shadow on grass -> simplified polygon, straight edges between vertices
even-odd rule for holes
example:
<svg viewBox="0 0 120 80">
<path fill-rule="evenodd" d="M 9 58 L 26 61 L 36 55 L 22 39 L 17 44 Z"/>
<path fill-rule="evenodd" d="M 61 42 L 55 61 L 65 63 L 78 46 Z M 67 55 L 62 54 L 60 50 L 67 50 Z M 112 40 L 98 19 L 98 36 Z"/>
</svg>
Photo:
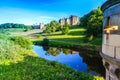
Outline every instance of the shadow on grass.
<svg viewBox="0 0 120 80">
<path fill-rule="evenodd" d="M 67 35 L 72 35 L 74 36 L 77 35 L 75 36 L 80 35 L 85 35 L 84 31 L 72 31 Z"/>
<path fill-rule="evenodd" d="M 58 64 L 57 62 L 53 61 L 48 61 L 44 59 L 37 57 L 30 56 L 26 56 L 22 62 L 14 63 L 9 64 L 11 65 L 0 65 L 0 80 L 66 80 L 64 79 L 69 80 L 92 80 L 95 78 L 91 75 L 90 75 L 82 73 L 75 71 L 68 67 L 62 64 Z"/>
</svg>

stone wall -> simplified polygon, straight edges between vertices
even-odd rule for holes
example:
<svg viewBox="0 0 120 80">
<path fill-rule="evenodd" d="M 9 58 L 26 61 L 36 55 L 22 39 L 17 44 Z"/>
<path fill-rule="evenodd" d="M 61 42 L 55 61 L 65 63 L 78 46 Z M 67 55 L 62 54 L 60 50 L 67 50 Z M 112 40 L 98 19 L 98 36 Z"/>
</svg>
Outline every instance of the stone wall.
<svg viewBox="0 0 120 80">
<path fill-rule="evenodd" d="M 112 57 L 115 57 L 116 59 L 120 59 L 120 52 L 119 54 L 120 48 L 120 3 L 118 4 L 117 4 L 108 8 L 109 9 L 104 10 L 104 17 L 103 30 L 106 26 L 118 26 L 118 30 L 111 30 L 109 35 L 109 39 L 106 39 L 106 35 L 107 37 L 106 31 L 103 32 L 103 44 L 102 51 L 103 53 Z M 108 24 L 109 22 L 109 25 Z"/>
</svg>

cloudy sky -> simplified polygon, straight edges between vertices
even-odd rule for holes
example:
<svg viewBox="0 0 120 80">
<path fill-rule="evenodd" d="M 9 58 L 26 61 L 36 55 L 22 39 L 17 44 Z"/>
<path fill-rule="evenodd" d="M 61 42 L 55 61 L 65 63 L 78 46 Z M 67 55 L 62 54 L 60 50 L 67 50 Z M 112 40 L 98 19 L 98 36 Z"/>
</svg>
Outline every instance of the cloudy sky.
<svg viewBox="0 0 120 80">
<path fill-rule="evenodd" d="M 81 17 L 89 12 L 94 9 L 95 9 L 103 4 L 106 0 L 0 0 L 0 24 L 5 23 L 21 23 L 29 25 L 30 24 L 41 23 L 39 22 L 47 23 L 51 21 L 52 20 L 59 20 L 60 18 L 69 17 L 71 15 L 75 15 Z"/>
</svg>

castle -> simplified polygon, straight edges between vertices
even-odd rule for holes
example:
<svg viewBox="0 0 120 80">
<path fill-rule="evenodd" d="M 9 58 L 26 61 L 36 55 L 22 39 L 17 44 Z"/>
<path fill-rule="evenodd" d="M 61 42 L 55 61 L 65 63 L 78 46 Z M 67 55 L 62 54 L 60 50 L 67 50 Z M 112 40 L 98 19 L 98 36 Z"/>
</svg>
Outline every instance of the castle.
<svg viewBox="0 0 120 80">
<path fill-rule="evenodd" d="M 44 23 L 37 24 L 37 23 L 33 25 L 33 29 L 43 29 L 44 27 Z"/>
<path fill-rule="evenodd" d="M 120 80 L 120 0 L 107 0 L 102 6 L 101 8 L 104 13 L 103 31 L 103 35 L 102 50 L 100 53 L 102 57 L 103 61 L 103 64 L 106 70 L 106 80 Z"/>
<path fill-rule="evenodd" d="M 79 24 L 80 21 L 78 17 L 76 16 L 71 15 L 69 18 L 63 18 L 59 20 L 59 22 L 61 25 L 65 25 L 63 24 L 67 23 L 72 26 L 72 25 L 76 25 Z"/>
</svg>

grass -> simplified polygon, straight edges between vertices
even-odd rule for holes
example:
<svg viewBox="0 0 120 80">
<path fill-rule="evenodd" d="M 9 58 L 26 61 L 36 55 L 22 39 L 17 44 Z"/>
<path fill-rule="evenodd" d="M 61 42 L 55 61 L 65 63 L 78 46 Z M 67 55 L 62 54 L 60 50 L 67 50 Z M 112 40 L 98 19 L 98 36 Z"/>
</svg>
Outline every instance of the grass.
<svg viewBox="0 0 120 80">
<path fill-rule="evenodd" d="M 93 76 L 89 74 L 81 73 L 83 72 L 78 72 L 74 70 L 69 67 L 65 66 L 67 65 L 60 64 L 54 61 L 48 61 L 44 59 L 40 58 L 36 56 L 32 56 L 35 54 L 33 53 L 30 54 L 32 55 L 24 55 L 24 59 L 23 60 L 16 63 L 11 63 L 8 65 L 1 64 L 0 67 L 0 80 L 105 80 L 101 77 Z"/>
<path fill-rule="evenodd" d="M 44 40 L 42 39 L 44 38 L 48 38 L 50 41 L 50 45 L 57 46 L 68 46 L 66 47 L 73 46 L 87 46 L 95 48 L 96 46 L 100 47 L 102 43 L 102 38 L 95 38 L 91 41 L 87 40 L 90 38 L 85 38 L 86 35 L 85 34 L 86 29 L 84 27 L 76 26 L 72 26 L 71 28 L 70 26 L 69 34 L 67 35 L 62 35 L 62 32 L 60 31 L 48 34 L 47 33 L 43 33 L 41 37 L 39 38 L 33 38 L 32 41 L 36 41 L 36 42 Z M 85 40 L 85 39 L 87 39 L 86 43 Z"/>
<path fill-rule="evenodd" d="M 23 28 L 6 28 L 8 29 L 3 29 L 4 31 L 9 32 L 24 32 L 25 29 Z"/>
</svg>

